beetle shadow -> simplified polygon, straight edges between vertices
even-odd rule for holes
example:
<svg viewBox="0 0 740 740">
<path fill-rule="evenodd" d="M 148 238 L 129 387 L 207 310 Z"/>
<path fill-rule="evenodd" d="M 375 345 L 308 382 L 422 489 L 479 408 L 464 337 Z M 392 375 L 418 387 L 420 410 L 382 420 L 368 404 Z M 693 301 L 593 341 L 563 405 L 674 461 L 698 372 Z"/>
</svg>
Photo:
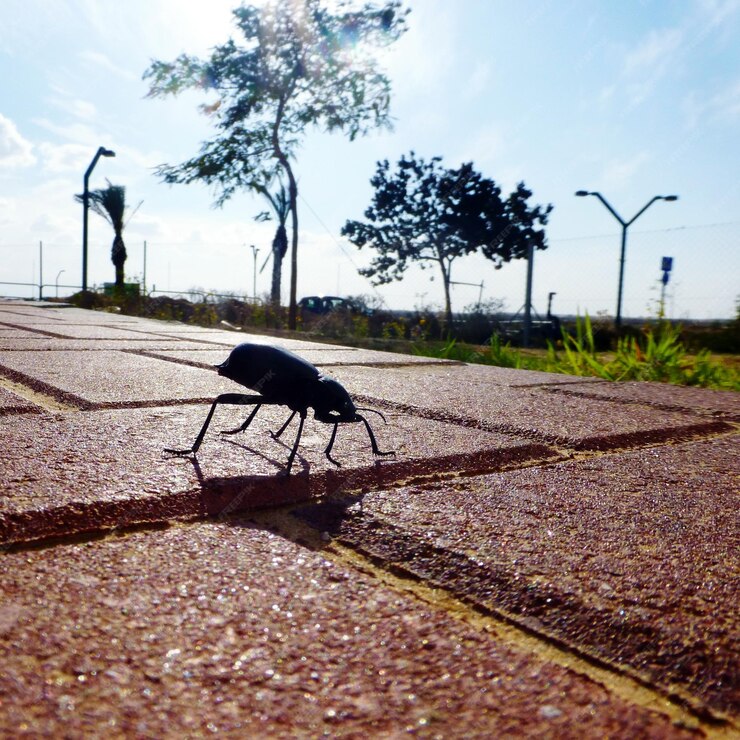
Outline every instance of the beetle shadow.
<svg viewBox="0 0 740 740">
<path fill-rule="evenodd" d="M 227 442 L 244 450 L 245 454 L 259 458 L 276 466 L 275 472 L 247 475 L 209 476 L 205 474 L 196 454 L 185 456 L 193 468 L 199 490 L 198 515 L 205 517 L 224 517 L 242 511 L 308 501 L 315 495 L 315 486 L 311 479 L 309 463 L 297 453 L 291 473 L 286 473 L 284 461 L 252 448 L 242 443 L 229 440 Z"/>
<path fill-rule="evenodd" d="M 290 513 L 296 519 L 320 534 L 322 541 L 327 544 L 334 538 L 341 536 L 346 527 L 355 525 L 365 526 L 375 520 L 372 515 L 366 515 L 363 505 L 363 501 L 368 491 L 357 493 L 350 493 L 329 495 L 319 500 L 294 507 Z"/>
<path fill-rule="evenodd" d="M 231 438 L 226 438 L 223 442 L 233 446 L 239 448 L 250 455 L 264 460 L 269 463 L 273 464 L 279 469 L 277 475 L 281 474 L 288 475 L 285 471 L 287 463 L 287 455 L 282 462 L 275 456 L 271 456 L 257 450 L 244 443 Z M 302 472 L 308 473 L 310 469 L 309 463 L 301 453 L 299 448 L 294 459 L 293 466 L 294 471 L 296 464 L 300 464 Z M 291 447 L 279 439 L 272 440 L 287 450 L 289 455 Z"/>
<path fill-rule="evenodd" d="M 378 460 L 368 467 L 332 469 L 321 467 L 313 473 L 308 461 L 297 456 L 291 473 L 287 473 L 279 461 L 242 443 L 229 442 L 252 454 L 279 467 L 277 472 L 248 475 L 206 476 L 195 454 L 186 458 L 193 467 L 199 490 L 199 516 L 224 518 L 258 509 L 274 508 L 289 505 L 304 505 L 307 510 L 316 508 L 315 525 L 330 533 L 339 525 L 330 523 L 339 517 L 363 515 L 362 501 L 367 492 L 379 488 L 387 479 L 388 461 Z M 296 471 L 296 463 L 300 460 L 301 468 Z"/>
</svg>

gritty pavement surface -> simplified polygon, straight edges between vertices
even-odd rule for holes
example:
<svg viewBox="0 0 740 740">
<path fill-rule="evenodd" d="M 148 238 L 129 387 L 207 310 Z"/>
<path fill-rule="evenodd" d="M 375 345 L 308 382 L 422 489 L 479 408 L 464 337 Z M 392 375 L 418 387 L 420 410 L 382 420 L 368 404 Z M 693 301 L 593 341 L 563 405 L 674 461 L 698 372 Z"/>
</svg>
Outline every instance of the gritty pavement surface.
<svg viewBox="0 0 740 740">
<path fill-rule="evenodd" d="M 740 522 L 738 494 L 740 394 L 640 383 L 617 384 L 568 376 L 450 363 L 282 337 L 268 337 L 43 304 L 0 300 L 0 559 L 0 737 L 466 737 L 740 737 Z M 220 435 L 244 422 L 248 407 L 219 406 L 197 456 L 172 456 L 162 450 L 190 448 L 216 394 L 246 391 L 212 369 L 241 341 L 275 344 L 296 352 L 345 385 L 360 406 L 381 410 L 386 419 L 367 413 L 381 448 L 397 454 L 374 459 L 363 424 L 341 425 L 332 454 L 343 466 L 336 467 L 323 455 L 332 427 L 308 418 L 291 476 L 283 474 L 297 422 L 278 440 L 269 435 L 287 420 L 289 409 L 265 406 L 245 434 Z"/>
</svg>

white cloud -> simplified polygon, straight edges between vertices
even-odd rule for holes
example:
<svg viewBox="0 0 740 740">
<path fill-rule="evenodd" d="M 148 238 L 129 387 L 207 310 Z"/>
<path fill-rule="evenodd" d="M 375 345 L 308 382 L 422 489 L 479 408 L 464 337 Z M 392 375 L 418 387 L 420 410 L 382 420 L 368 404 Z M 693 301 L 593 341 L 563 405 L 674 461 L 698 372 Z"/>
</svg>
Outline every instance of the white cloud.
<svg viewBox="0 0 740 740">
<path fill-rule="evenodd" d="M 13 121 L 0 114 L 0 168 L 30 167 L 37 161 L 33 153 L 33 145 L 21 135 Z"/>
<path fill-rule="evenodd" d="M 629 185 L 629 184 L 645 164 L 651 159 L 647 152 L 643 151 L 627 159 L 613 160 L 607 163 L 603 170 L 600 179 L 602 189 L 606 189 L 620 190 Z"/>
<path fill-rule="evenodd" d="M 457 167 L 461 162 L 473 161 L 478 169 L 482 169 L 484 172 L 501 166 L 501 159 L 506 151 L 506 144 L 507 138 L 499 126 L 490 125 L 483 128 L 466 139 L 466 145 L 460 150 L 447 162 L 442 163 L 448 167 Z"/>
<path fill-rule="evenodd" d="M 740 78 L 720 92 L 713 96 L 710 102 L 711 109 L 719 116 L 734 119 L 740 118 Z"/>
<path fill-rule="evenodd" d="M 628 81 L 627 88 L 631 104 L 638 105 L 649 97 L 665 75 L 675 64 L 676 57 L 681 50 L 685 32 L 678 28 L 666 28 L 655 31 L 651 31 L 626 57 L 624 61 L 624 75 Z"/>
<path fill-rule="evenodd" d="M 391 46 L 384 56 L 388 74 L 393 81 L 394 95 L 411 95 L 415 99 L 428 96 L 442 89 L 451 76 L 454 62 L 459 50 L 455 44 L 458 24 L 452 4 L 430 1 L 414 9 L 413 22 L 409 24 L 409 28 L 399 41 Z"/>
<path fill-rule="evenodd" d="M 692 130 L 701 126 L 706 133 L 706 124 L 727 121 L 732 125 L 740 118 L 740 78 L 728 84 L 725 88 L 708 96 L 692 92 L 686 96 L 682 102 L 682 106 L 686 119 L 687 129 Z"/>
<path fill-rule="evenodd" d="M 100 138 L 97 131 L 87 124 L 77 123 L 62 125 L 57 124 L 45 118 L 33 119 L 33 123 L 55 134 L 61 138 L 76 143 L 84 143 L 89 144 L 90 141 L 95 141 Z"/>
<path fill-rule="evenodd" d="M 15 218 L 16 207 L 16 203 L 14 199 L 4 197 L 0 197 L 0 226 L 5 226 L 13 223 L 13 219 Z"/>
<path fill-rule="evenodd" d="M 70 95 L 58 88 L 54 88 L 58 95 L 48 98 L 52 104 L 77 118 L 88 120 L 93 119 L 97 116 L 97 108 L 93 103 Z"/>
<path fill-rule="evenodd" d="M 93 67 L 97 69 L 102 69 L 109 72 L 122 79 L 130 81 L 137 81 L 141 75 L 135 74 L 132 70 L 126 69 L 117 65 L 108 57 L 105 54 L 91 50 L 86 50 L 79 53 L 79 58 Z"/>
<path fill-rule="evenodd" d="M 625 58 L 624 67 L 627 74 L 639 73 L 647 69 L 654 70 L 656 66 L 663 68 L 670 62 L 672 54 L 679 48 L 684 36 L 683 32 L 677 28 L 667 28 L 650 32 Z"/>
<path fill-rule="evenodd" d="M 462 94 L 465 99 L 476 99 L 486 92 L 491 83 L 491 73 L 490 64 L 486 61 L 479 61 L 475 66 L 472 72 L 463 87 Z"/>
<path fill-rule="evenodd" d="M 45 142 L 38 145 L 43 158 L 43 167 L 46 172 L 55 174 L 84 172 L 92 156 L 90 146 L 81 144 L 53 144 Z"/>
<path fill-rule="evenodd" d="M 740 0 L 700 0 L 699 5 L 700 10 L 704 17 L 704 21 L 707 29 L 715 28 L 720 26 L 724 23 L 735 13 L 740 11 Z"/>
</svg>

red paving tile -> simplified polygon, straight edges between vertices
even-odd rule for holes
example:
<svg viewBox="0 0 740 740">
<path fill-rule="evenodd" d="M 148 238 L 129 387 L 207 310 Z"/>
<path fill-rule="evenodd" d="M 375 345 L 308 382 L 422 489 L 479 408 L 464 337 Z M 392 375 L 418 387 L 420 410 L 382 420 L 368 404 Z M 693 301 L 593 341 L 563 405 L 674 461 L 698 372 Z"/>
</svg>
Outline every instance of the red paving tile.
<svg viewBox="0 0 740 740">
<path fill-rule="evenodd" d="M 30 324 L 41 323 L 48 321 L 54 321 L 67 322 L 79 317 L 83 317 L 96 322 L 100 321 L 100 317 L 91 316 L 91 312 L 74 309 L 51 308 L 41 309 L 28 306 L 11 306 L 7 304 L 0 304 L 0 323 Z"/>
<path fill-rule="evenodd" d="M 214 397 L 218 394 L 235 390 L 235 384 L 217 375 L 215 371 L 180 365 L 133 353 L 112 351 L 80 352 L 76 350 L 60 350 L 55 352 L 0 351 L 0 367 L 22 374 L 29 375 L 46 386 L 75 396 L 92 405 L 107 405 L 135 402 L 156 405 L 165 401 Z"/>
<path fill-rule="evenodd" d="M 499 385 L 509 387 L 533 387 L 568 386 L 575 383 L 585 387 L 595 384 L 599 385 L 607 382 L 597 378 L 581 377 L 563 374 L 483 365 L 467 364 L 459 376 L 463 384 L 476 388 L 480 386 Z M 442 377 L 454 378 L 456 374 L 450 375 L 444 373 Z"/>
<path fill-rule="evenodd" d="M 689 411 L 740 422 L 740 393 L 723 390 L 712 390 L 694 387 L 680 387 L 662 383 L 642 382 L 605 382 L 596 384 L 574 384 L 551 390 L 590 398 L 606 399 L 633 404 L 646 404 L 659 408 Z"/>
<path fill-rule="evenodd" d="M 11 351 L 66 351 L 139 350 L 155 352 L 163 350 L 167 351 L 177 347 L 180 351 L 199 350 L 219 351 L 228 353 L 231 345 L 225 345 L 219 349 L 215 349 L 213 345 L 201 343 L 180 341 L 171 337 L 160 337 L 154 334 L 147 337 L 140 333 L 136 339 L 73 339 L 45 336 L 37 334 L 20 337 L 3 337 L 0 331 L 0 350 Z"/>
<path fill-rule="evenodd" d="M 38 338 L 39 335 L 27 330 L 4 326 L 5 325 L 0 324 L 0 342 L 6 343 L 10 346 L 19 339 L 23 339 Z"/>
<path fill-rule="evenodd" d="M 193 442 L 205 418 L 209 406 L 189 405 L 176 407 L 69 413 L 27 417 L 6 417 L 0 427 L 0 449 L 5 450 L 0 498 L 0 542 L 29 540 L 127 524 L 197 516 L 305 500 L 327 494 L 387 486 L 403 480 L 453 472 L 499 469 L 513 464 L 556 457 L 550 448 L 519 439 L 396 414 L 387 415 L 388 425 L 370 417 L 381 449 L 395 450 L 396 457 L 373 458 L 365 429 L 361 424 L 341 425 L 332 454 L 343 466 L 338 470 L 323 456 L 332 427 L 307 419 L 292 474 L 286 478 L 283 473 L 296 430 L 296 420 L 279 442 L 271 438 L 268 429 L 277 430 L 290 414 L 284 408 L 262 408 L 247 433 L 221 437 L 218 430 L 238 428 L 247 413 L 240 407 L 220 406 L 195 461 L 162 453 L 165 447 L 188 448 Z M 428 459 L 436 460 L 432 470 Z"/>
<path fill-rule="evenodd" d="M 7 554 L 0 580 L 4 597 L 0 611 L 0 697 L 1 735 L 172 737 L 216 734 L 234 737 L 402 736 L 443 737 L 568 736 L 575 726 L 583 737 L 691 737 L 691 732 L 671 724 L 666 717 L 629 704 L 582 675 L 507 646 L 441 610 L 384 587 L 369 576 L 330 561 L 315 552 L 244 522 L 228 521 L 131 534 L 96 542 Z"/>
<path fill-rule="evenodd" d="M 736 610 L 740 599 L 740 437 L 736 436 L 502 473 L 447 483 L 368 493 L 363 499 L 361 516 L 348 516 L 333 504 L 321 504 L 299 510 L 298 515 L 318 528 L 332 530 L 341 541 L 488 608 L 514 614 L 522 623 L 645 675 L 668 691 L 680 688 L 709 707 L 729 712 L 740 707 L 740 635 Z"/>
<path fill-rule="evenodd" d="M 228 736 L 447 737 L 681 737 L 691 733 L 674 722 L 688 722 L 702 736 L 737 737 L 738 615 L 737 437 L 731 440 L 740 396 L 644 384 L 612 385 L 596 380 L 480 366 L 433 366 L 424 358 L 387 357 L 384 353 L 67 308 L 0 301 L 0 550 L 4 549 L 0 586 L 0 736 L 200 736 L 218 731 Z M 381 406 L 389 424 L 370 416 L 381 447 L 397 450 L 397 457 L 374 460 L 362 425 L 342 426 L 333 454 L 344 466 L 332 467 L 323 454 L 331 428 L 309 419 L 292 475 L 282 476 L 294 430 L 277 442 L 268 435 L 288 417 L 286 408 L 263 408 L 247 433 L 223 438 L 217 430 L 239 426 L 245 415 L 243 407 L 220 407 L 196 459 L 165 455 L 162 448 L 190 446 L 216 394 L 244 390 L 206 368 L 243 340 L 274 344 L 299 352 L 340 380 L 363 406 Z M 225 516 L 260 506 L 261 527 Z M 130 525 L 149 528 L 96 540 L 99 531 Z M 420 363 L 412 367 L 360 367 L 367 363 Z M 208 519 L 212 521 L 163 527 L 169 520 Z M 330 542 L 329 530 L 358 554 Z M 508 622 L 508 638 L 495 626 Z M 573 652 L 584 659 L 572 670 Z"/>
<path fill-rule="evenodd" d="M 36 413 L 40 411 L 39 407 L 29 402 L 25 399 L 10 391 L 0 387 L 0 415 L 14 414 L 19 413 Z"/>
<path fill-rule="evenodd" d="M 328 346 L 321 348 L 315 346 L 309 349 L 291 350 L 307 361 L 321 368 L 334 366 L 355 365 L 388 366 L 403 365 L 453 365 L 447 361 L 436 361 L 431 358 L 352 348 L 341 348 Z M 204 347 L 183 351 L 179 349 L 151 350 L 143 348 L 142 354 L 165 359 L 175 362 L 182 362 L 210 366 L 224 362 L 231 349 L 208 349 Z"/>
<path fill-rule="evenodd" d="M 137 331 L 126 326 L 113 326 L 89 324 L 49 323 L 28 325 L 29 330 L 58 338 L 83 339 L 96 339 L 119 340 L 124 339 L 133 340 L 145 338 L 155 339 L 159 336 L 153 333 Z"/>
<path fill-rule="evenodd" d="M 652 442 L 688 438 L 701 434 L 731 430 L 728 424 L 685 413 L 670 412 L 641 405 L 628 405 L 605 400 L 550 393 L 540 388 L 509 387 L 488 381 L 484 368 L 455 366 L 447 368 L 429 367 L 391 368 L 381 374 L 370 368 L 346 368 L 340 378 L 350 393 L 373 400 L 384 400 L 423 415 L 480 425 L 484 428 L 508 432 L 579 450 L 604 450 Z M 494 372 L 492 378 L 501 377 Z"/>
</svg>

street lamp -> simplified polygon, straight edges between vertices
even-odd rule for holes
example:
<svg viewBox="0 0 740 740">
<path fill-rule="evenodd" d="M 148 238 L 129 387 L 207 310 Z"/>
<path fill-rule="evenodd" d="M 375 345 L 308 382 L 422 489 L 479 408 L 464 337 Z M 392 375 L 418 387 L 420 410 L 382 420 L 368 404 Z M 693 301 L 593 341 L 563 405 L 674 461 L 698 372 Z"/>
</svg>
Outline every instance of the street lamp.
<svg viewBox="0 0 740 740">
<path fill-rule="evenodd" d="M 622 226 L 622 233 L 620 257 L 620 264 L 618 290 L 617 308 L 615 320 L 615 325 L 618 329 L 621 325 L 621 314 L 624 270 L 627 232 L 628 227 L 656 201 L 660 200 L 671 201 L 679 200 L 677 195 L 661 196 L 655 196 L 628 221 L 623 220 L 621 217 L 603 196 L 599 192 L 591 191 L 579 190 L 574 194 L 579 197 L 592 196 L 596 196 Z"/>
<path fill-rule="evenodd" d="M 257 255 L 260 250 L 254 245 L 250 245 L 253 252 L 253 297 L 256 301 L 256 278 L 257 272 L 256 268 L 257 262 Z"/>
<path fill-rule="evenodd" d="M 60 297 L 58 295 L 59 279 L 61 275 L 61 274 L 65 272 L 65 269 L 61 269 L 57 274 L 55 281 L 56 291 L 56 298 Z"/>
<path fill-rule="evenodd" d="M 82 266 L 82 292 L 87 291 L 87 266 L 88 244 L 88 220 L 89 198 L 89 178 L 100 157 L 116 157 L 115 152 L 101 146 L 97 151 L 91 163 L 85 173 L 83 181 L 84 185 L 83 194 L 83 243 Z"/>
</svg>

